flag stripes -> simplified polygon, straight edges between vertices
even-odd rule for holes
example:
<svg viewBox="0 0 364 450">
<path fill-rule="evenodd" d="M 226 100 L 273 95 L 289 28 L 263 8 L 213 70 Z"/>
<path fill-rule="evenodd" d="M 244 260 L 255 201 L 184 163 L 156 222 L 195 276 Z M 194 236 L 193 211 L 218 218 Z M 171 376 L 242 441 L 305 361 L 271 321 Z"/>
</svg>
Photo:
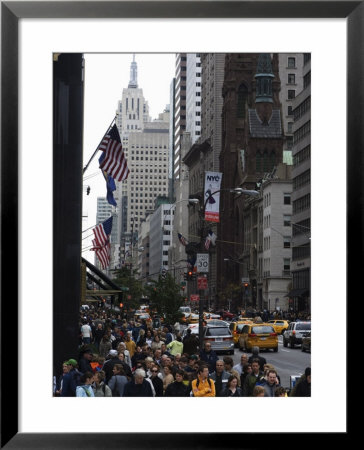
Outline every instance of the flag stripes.
<svg viewBox="0 0 364 450">
<path fill-rule="evenodd" d="M 182 234 L 178 233 L 178 238 L 182 245 L 186 246 L 187 244 L 187 242 L 185 238 L 184 238 Z"/>
<path fill-rule="evenodd" d="M 119 182 L 125 180 L 128 176 L 130 172 L 127 163 L 120 139 L 119 133 L 115 124 L 107 134 L 106 134 L 98 149 L 105 152 L 105 157 L 100 164 L 100 168 L 110 175 Z"/>
<path fill-rule="evenodd" d="M 96 246 L 101 247 L 103 247 L 109 240 L 108 236 L 111 234 L 112 224 L 113 217 L 112 216 L 102 223 L 96 226 L 93 230 L 94 236 L 95 236 Z"/>
<path fill-rule="evenodd" d="M 96 255 L 100 262 L 101 266 L 102 269 L 106 269 L 109 265 L 110 263 L 111 249 L 110 242 L 107 242 L 103 247 L 97 246 L 97 244 L 95 240 L 91 241 L 93 242 L 94 248 L 91 250 L 95 251 Z"/>
</svg>

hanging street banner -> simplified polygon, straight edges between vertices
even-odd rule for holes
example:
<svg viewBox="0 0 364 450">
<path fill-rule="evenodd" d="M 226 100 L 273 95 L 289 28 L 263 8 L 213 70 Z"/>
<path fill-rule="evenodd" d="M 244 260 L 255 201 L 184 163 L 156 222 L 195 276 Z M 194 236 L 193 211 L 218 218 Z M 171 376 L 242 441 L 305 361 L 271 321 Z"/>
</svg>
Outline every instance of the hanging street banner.
<svg viewBox="0 0 364 450">
<path fill-rule="evenodd" d="M 204 198 L 205 205 L 205 220 L 212 222 L 219 222 L 219 212 L 220 196 L 220 192 L 215 192 L 220 190 L 222 176 L 222 172 L 205 172 Z"/>
</svg>

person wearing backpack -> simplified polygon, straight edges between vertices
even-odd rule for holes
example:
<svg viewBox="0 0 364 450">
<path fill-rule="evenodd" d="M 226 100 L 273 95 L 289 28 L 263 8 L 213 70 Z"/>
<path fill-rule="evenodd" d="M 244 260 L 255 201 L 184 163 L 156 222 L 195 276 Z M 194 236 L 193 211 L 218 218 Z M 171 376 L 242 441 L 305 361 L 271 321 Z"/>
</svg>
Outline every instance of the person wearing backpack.
<svg viewBox="0 0 364 450">
<path fill-rule="evenodd" d="M 112 397 L 112 392 L 109 386 L 104 382 L 105 378 L 105 372 L 101 370 L 94 374 L 94 381 L 93 386 L 92 386 L 94 391 L 95 397 Z"/>
<path fill-rule="evenodd" d="M 124 388 L 127 383 L 128 383 L 128 379 L 125 374 L 123 366 L 120 364 L 115 364 L 112 369 L 113 375 L 110 380 L 108 384 L 109 389 L 111 390 L 113 398 L 114 397 L 122 397 L 124 392 Z"/>
<path fill-rule="evenodd" d="M 93 380 L 94 376 L 92 372 L 85 372 L 81 377 L 80 381 L 81 385 L 77 386 L 76 391 L 76 397 L 95 397 L 95 395 L 91 385 L 92 385 Z"/>
<path fill-rule="evenodd" d="M 207 365 L 200 365 L 197 374 L 197 378 L 192 381 L 192 392 L 193 396 L 198 397 L 216 397 L 215 385 L 214 381 L 209 378 L 209 369 Z"/>
</svg>

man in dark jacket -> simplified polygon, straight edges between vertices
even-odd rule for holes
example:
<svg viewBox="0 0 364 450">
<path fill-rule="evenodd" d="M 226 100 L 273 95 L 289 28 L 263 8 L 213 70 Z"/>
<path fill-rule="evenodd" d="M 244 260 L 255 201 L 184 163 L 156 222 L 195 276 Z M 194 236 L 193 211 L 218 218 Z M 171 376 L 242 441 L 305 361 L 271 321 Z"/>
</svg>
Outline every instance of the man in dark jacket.
<svg viewBox="0 0 364 450">
<path fill-rule="evenodd" d="M 102 369 L 105 373 L 105 382 L 107 385 L 109 381 L 114 374 L 113 373 L 113 369 L 116 363 L 117 364 L 121 364 L 124 370 L 126 376 L 130 379 L 132 375 L 131 370 L 128 364 L 118 358 L 118 354 L 116 350 L 112 349 L 109 352 L 108 358 L 105 362 L 102 368 Z"/>
<path fill-rule="evenodd" d="M 75 397 L 76 387 L 81 384 L 80 379 L 82 375 L 80 371 L 77 368 L 77 362 L 75 359 L 71 359 L 65 362 L 69 367 L 69 372 L 64 375 L 63 380 L 61 395 L 63 397 Z"/>
<path fill-rule="evenodd" d="M 94 343 L 95 345 L 98 351 L 99 351 L 99 346 L 102 339 L 104 335 L 104 330 L 103 326 L 101 322 L 99 322 L 96 327 L 94 331 L 93 329 Z"/>
<path fill-rule="evenodd" d="M 170 331 L 166 325 L 163 329 L 163 331 L 165 335 L 165 341 L 166 347 L 171 341 L 172 343 L 173 337 L 173 336 L 171 332 Z"/>
<path fill-rule="evenodd" d="M 166 389 L 165 394 L 166 397 L 184 397 L 189 396 L 190 391 L 189 387 L 184 384 L 183 382 L 184 374 L 183 370 L 177 369 L 175 377 L 176 382 L 175 380 L 174 382 L 169 384 Z"/>
<path fill-rule="evenodd" d="M 216 366 L 216 362 L 218 359 L 216 352 L 212 350 L 210 342 L 206 342 L 204 346 L 204 351 L 203 349 L 200 353 L 200 360 L 205 362 L 208 365 L 209 369 L 209 373 L 211 373 L 215 371 Z"/>
<path fill-rule="evenodd" d="M 261 383 L 261 379 L 264 377 L 264 373 L 260 370 L 259 359 L 253 359 L 252 363 L 251 364 L 252 370 L 251 374 L 246 376 L 244 383 L 244 386 L 242 386 L 244 396 L 248 397 L 252 397 L 253 395 L 253 391 L 256 384 L 260 384 Z"/>
<path fill-rule="evenodd" d="M 215 382 L 216 396 L 217 397 L 221 396 L 222 393 L 226 387 L 230 376 L 230 373 L 227 372 L 224 367 L 224 361 L 222 360 L 217 360 L 215 368 L 216 370 L 210 375 L 211 379 Z"/>
<path fill-rule="evenodd" d="M 252 355 L 249 357 L 248 362 L 248 363 L 252 363 L 253 359 L 257 359 L 259 360 L 260 368 L 261 371 L 264 371 L 264 364 L 268 363 L 267 362 L 265 358 L 259 355 L 259 347 L 257 346 L 253 346 L 252 349 Z"/>
<path fill-rule="evenodd" d="M 311 368 L 309 367 L 307 368 L 306 368 L 304 377 L 298 382 L 294 393 L 292 396 L 299 397 L 310 397 L 311 395 Z"/>
<path fill-rule="evenodd" d="M 78 364 L 80 372 L 83 374 L 87 372 L 89 372 L 93 373 L 93 370 L 90 363 L 93 357 L 93 353 L 88 347 L 84 348 L 80 351 L 79 364 Z"/>
<path fill-rule="evenodd" d="M 187 329 L 186 335 L 183 339 L 183 351 L 184 353 L 189 355 L 189 356 L 197 353 L 197 351 L 199 344 L 199 340 L 196 334 L 191 333 L 191 329 Z"/>
<path fill-rule="evenodd" d="M 124 390 L 123 397 L 153 397 L 153 394 L 150 382 L 145 379 L 145 371 L 142 369 L 137 369 L 134 373 L 134 378 L 129 382 L 125 385 Z"/>
<path fill-rule="evenodd" d="M 280 387 L 280 385 L 277 378 L 277 374 L 276 370 L 272 369 L 269 369 L 267 375 L 267 379 L 266 381 L 263 385 L 265 393 L 264 394 L 265 397 L 273 397 L 275 396 L 275 392 L 278 387 Z"/>
<path fill-rule="evenodd" d="M 158 375 L 159 373 L 159 369 L 155 366 L 153 365 L 150 370 L 151 374 L 150 377 L 149 377 L 153 385 L 155 391 L 156 397 L 162 397 L 163 395 L 163 382 L 162 378 Z"/>
</svg>

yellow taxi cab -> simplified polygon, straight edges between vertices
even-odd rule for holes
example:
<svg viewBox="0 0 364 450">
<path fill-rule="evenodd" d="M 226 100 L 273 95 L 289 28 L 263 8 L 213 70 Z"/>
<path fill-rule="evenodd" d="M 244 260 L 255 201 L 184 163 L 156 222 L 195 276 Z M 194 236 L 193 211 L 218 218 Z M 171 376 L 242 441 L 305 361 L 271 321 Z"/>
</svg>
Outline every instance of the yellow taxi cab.
<svg viewBox="0 0 364 450">
<path fill-rule="evenodd" d="M 289 323 L 289 321 L 280 319 L 275 319 L 277 320 L 269 320 L 267 323 L 271 324 L 277 334 L 283 334 L 286 329 L 288 329 Z"/>
<path fill-rule="evenodd" d="M 252 318 L 244 317 L 240 316 L 238 321 L 241 322 L 249 323 L 253 323 L 254 321 L 254 319 Z"/>
<path fill-rule="evenodd" d="M 187 323 L 192 324 L 199 323 L 199 315 L 197 314 L 191 313 L 187 319 Z"/>
<path fill-rule="evenodd" d="M 244 325 L 248 323 L 252 323 L 251 321 L 247 319 L 242 320 L 238 319 L 240 320 L 236 321 L 230 323 L 229 328 L 233 336 L 234 346 L 237 347 L 239 342 L 239 338 L 242 331 Z"/>
<path fill-rule="evenodd" d="M 248 352 L 252 350 L 252 347 L 256 346 L 260 349 L 272 349 L 276 352 L 278 352 L 278 335 L 273 328 L 272 324 L 266 323 L 253 323 L 249 324 L 244 324 L 239 337 L 238 344 L 240 350 L 244 350 Z"/>
</svg>

